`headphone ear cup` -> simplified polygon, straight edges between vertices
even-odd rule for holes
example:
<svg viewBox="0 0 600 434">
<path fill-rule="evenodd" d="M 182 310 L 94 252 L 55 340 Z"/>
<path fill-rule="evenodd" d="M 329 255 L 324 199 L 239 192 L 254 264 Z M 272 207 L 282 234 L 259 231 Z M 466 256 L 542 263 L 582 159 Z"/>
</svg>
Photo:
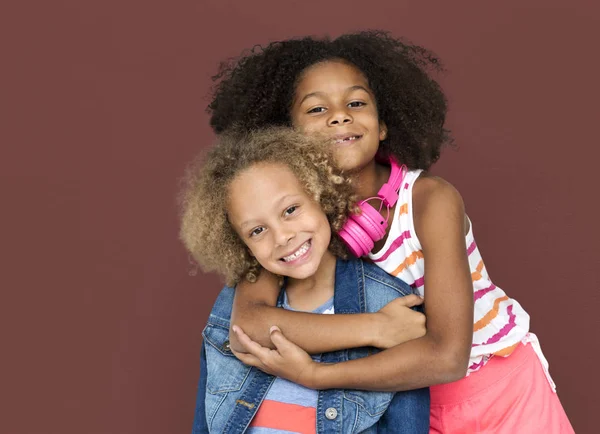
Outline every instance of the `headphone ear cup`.
<svg viewBox="0 0 600 434">
<path fill-rule="evenodd" d="M 361 227 L 360 225 L 351 218 L 350 217 L 338 234 L 355 257 L 361 257 L 369 253 L 374 246 L 374 242 L 369 236 Z"/>
<path fill-rule="evenodd" d="M 350 218 L 358 224 L 363 229 L 373 242 L 381 240 L 385 235 L 387 227 L 387 220 L 374 208 L 366 202 L 360 205 L 361 213 L 356 215 L 352 215 Z"/>
</svg>

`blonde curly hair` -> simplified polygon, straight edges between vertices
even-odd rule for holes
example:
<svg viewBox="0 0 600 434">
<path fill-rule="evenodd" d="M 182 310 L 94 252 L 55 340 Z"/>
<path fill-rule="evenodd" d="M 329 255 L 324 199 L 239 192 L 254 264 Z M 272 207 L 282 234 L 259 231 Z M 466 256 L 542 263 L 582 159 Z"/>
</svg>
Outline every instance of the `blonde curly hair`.
<svg viewBox="0 0 600 434">
<path fill-rule="evenodd" d="M 290 168 L 312 199 L 319 203 L 330 224 L 332 234 L 329 250 L 338 257 L 347 258 L 347 251 L 337 232 L 344 224 L 350 212 L 356 212 L 356 198 L 349 180 L 333 163 L 333 157 L 329 151 L 330 139 L 304 135 L 289 128 L 279 127 L 245 133 L 237 131 L 221 134 L 216 144 L 204 158 L 200 157 L 190 164 L 184 178 L 184 185 L 179 198 L 181 217 L 180 237 L 185 246 L 204 271 L 208 272 L 215 271 L 223 275 L 228 285 L 235 285 L 244 277 L 252 283 L 256 280 L 262 268 L 250 254 L 248 249 L 228 221 L 226 206 L 229 186 L 238 174 L 256 164 L 266 162 L 284 164 Z"/>
</svg>

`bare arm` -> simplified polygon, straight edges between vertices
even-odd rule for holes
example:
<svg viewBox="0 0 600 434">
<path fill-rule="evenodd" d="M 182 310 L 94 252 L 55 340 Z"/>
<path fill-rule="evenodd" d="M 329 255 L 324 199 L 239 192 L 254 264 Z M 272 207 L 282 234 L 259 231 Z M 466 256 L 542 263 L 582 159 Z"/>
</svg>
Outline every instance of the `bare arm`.
<svg viewBox="0 0 600 434">
<path fill-rule="evenodd" d="M 415 225 L 423 250 L 425 261 L 425 282 L 427 322 L 427 332 L 423 337 L 409 341 L 369 357 L 331 365 L 315 363 L 276 329 L 271 336 L 279 351 L 268 350 L 253 343 L 242 334 L 241 337 L 251 354 L 240 360 L 259 367 L 267 372 L 286 378 L 314 389 L 345 388 L 385 391 L 406 390 L 454 381 L 463 377 L 466 372 L 472 340 L 473 314 L 473 290 L 465 243 L 466 222 L 462 198 L 452 186 L 441 180 L 433 178 L 418 179 L 414 187 L 413 198 Z"/>
<path fill-rule="evenodd" d="M 462 198 L 452 186 L 437 178 L 423 178 L 416 182 L 413 196 L 415 227 L 422 246 L 425 260 L 425 277 L 427 332 L 424 336 L 389 349 L 370 357 L 333 365 L 319 365 L 308 383 L 316 388 L 353 388 L 365 390 L 393 391 L 411 389 L 459 380 L 466 374 L 472 341 L 473 325 L 473 290 L 465 243 L 466 222 Z"/>
<path fill-rule="evenodd" d="M 257 343 L 268 348 L 274 348 L 269 331 L 270 327 L 275 325 L 300 347 L 312 354 L 364 346 L 375 346 L 381 348 L 386 348 L 423 335 L 425 331 L 423 314 L 411 310 L 410 307 L 418 305 L 422 302 L 417 296 L 408 296 L 394 301 L 377 313 L 372 313 L 345 315 L 324 315 L 289 311 L 275 307 L 279 291 L 277 278 L 264 270 L 256 283 L 242 282 L 236 289 L 231 321 L 231 325 L 240 327 Z M 237 335 L 233 331 L 230 335 L 230 342 L 232 349 L 238 352 L 245 352 L 244 347 L 239 343 Z"/>
<path fill-rule="evenodd" d="M 359 337 L 358 329 L 369 330 L 374 328 L 374 316 L 369 314 L 353 315 L 323 315 L 290 311 L 282 309 L 276 307 L 278 295 L 280 291 L 276 277 L 263 269 L 256 283 L 242 282 L 236 287 L 231 322 L 232 328 L 235 324 L 240 327 L 255 341 L 266 347 L 274 348 L 270 339 L 269 328 L 275 324 L 300 347 L 312 354 L 359 346 L 370 345 L 366 333 Z M 233 350 L 244 351 L 237 341 L 236 333 L 230 333 L 230 343 Z"/>
</svg>

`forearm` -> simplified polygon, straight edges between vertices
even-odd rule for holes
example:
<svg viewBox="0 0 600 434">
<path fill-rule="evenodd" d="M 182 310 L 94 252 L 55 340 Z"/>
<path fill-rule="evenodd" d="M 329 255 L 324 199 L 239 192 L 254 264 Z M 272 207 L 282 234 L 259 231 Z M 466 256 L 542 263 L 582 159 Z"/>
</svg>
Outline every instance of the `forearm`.
<svg viewBox="0 0 600 434">
<path fill-rule="evenodd" d="M 410 390 L 455 381 L 463 377 L 466 373 L 468 363 L 469 353 L 463 346 L 441 345 L 428 335 L 388 349 L 368 357 L 335 364 L 316 364 L 312 375 L 302 379 L 303 385 L 316 389 L 351 389 L 385 391 L 395 391 Z"/>
<path fill-rule="evenodd" d="M 264 347 L 275 348 L 271 341 L 269 329 L 276 324 L 288 338 L 310 354 L 315 354 L 351 348 L 373 345 L 376 326 L 376 314 L 347 314 L 325 315 L 290 311 L 260 303 L 255 304 L 248 304 L 233 314 L 231 324 L 241 327 L 247 335 Z M 245 350 L 238 343 L 234 333 L 230 333 L 230 342 L 233 349 L 242 352 Z"/>
</svg>

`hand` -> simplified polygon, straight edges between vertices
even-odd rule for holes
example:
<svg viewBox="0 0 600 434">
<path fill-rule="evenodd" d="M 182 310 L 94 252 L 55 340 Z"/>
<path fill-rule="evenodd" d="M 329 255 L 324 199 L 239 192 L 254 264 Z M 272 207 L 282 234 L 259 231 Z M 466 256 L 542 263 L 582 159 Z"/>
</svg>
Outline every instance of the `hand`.
<svg viewBox="0 0 600 434">
<path fill-rule="evenodd" d="M 234 325 L 232 328 L 237 337 L 239 344 L 244 348 L 245 352 L 238 352 L 232 349 L 232 351 L 238 359 L 247 365 L 255 367 L 266 373 L 283 378 L 306 387 L 309 387 L 315 371 L 318 367 L 318 363 L 314 362 L 308 353 L 287 339 L 277 326 L 272 326 L 270 330 L 270 337 L 276 349 L 272 350 L 262 346 L 247 336 L 239 326 Z"/>
<path fill-rule="evenodd" d="M 377 332 L 374 341 L 374 346 L 383 349 L 389 348 L 408 341 L 414 339 L 424 336 L 426 332 L 426 320 L 425 315 L 419 312 L 412 310 L 411 307 L 417 306 L 423 304 L 423 298 L 413 294 L 404 297 L 398 298 L 390 302 L 376 313 L 378 327 L 376 327 Z"/>
</svg>

